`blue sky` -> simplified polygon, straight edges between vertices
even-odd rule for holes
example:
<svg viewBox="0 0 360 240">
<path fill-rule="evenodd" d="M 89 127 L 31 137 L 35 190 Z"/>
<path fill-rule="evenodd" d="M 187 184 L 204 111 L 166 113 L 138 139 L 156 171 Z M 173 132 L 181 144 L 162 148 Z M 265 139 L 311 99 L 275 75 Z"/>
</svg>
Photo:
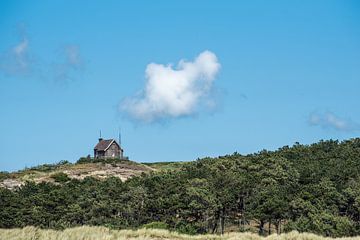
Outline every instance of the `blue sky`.
<svg viewBox="0 0 360 240">
<path fill-rule="evenodd" d="M 199 157 L 224 155 L 237 151 L 244 154 L 266 149 L 273 149 L 298 142 L 307 144 L 323 139 L 345 139 L 359 136 L 360 130 L 360 5 L 358 1 L 110 1 L 14 1 L 0 1 L 0 144 L 1 148 L 0 169 L 9 171 L 44 163 L 52 163 L 62 160 L 76 161 L 80 157 L 92 153 L 101 129 L 104 138 L 115 138 L 121 125 L 123 147 L 130 158 L 140 162 L 193 160 Z"/>
</svg>

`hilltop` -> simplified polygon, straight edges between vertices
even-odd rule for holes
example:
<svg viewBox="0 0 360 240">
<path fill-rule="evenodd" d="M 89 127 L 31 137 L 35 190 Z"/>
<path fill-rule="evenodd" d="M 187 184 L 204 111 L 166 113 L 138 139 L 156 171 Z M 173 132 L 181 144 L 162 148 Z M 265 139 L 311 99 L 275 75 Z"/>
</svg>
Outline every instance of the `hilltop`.
<svg viewBox="0 0 360 240">
<path fill-rule="evenodd" d="M 29 181 L 37 183 L 46 182 L 55 183 L 59 183 L 67 179 L 75 179 L 82 180 L 87 177 L 93 177 L 97 179 L 105 179 L 109 177 L 117 177 L 124 181 L 132 177 L 141 175 L 143 173 L 148 173 L 153 171 L 157 171 L 180 168 L 183 163 L 171 162 L 145 163 L 138 163 L 134 161 L 119 159 L 99 159 L 81 158 L 75 163 L 71 163 L 67 161 L 60 161 L 59 163 L 51 164 L 45 164 L 28 168 L 18 171 L 9 173 L 5 172 L 0 172 L 0 187 L 11 189 L 24 185 L 26 181 Z"/>
</svg>

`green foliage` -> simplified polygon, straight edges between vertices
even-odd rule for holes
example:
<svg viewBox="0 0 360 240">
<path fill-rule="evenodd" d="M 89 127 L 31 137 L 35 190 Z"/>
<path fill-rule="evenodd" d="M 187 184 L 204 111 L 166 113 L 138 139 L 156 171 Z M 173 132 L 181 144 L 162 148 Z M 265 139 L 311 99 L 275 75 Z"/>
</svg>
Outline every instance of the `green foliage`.
<svg viewBox="0 0 360 240">
<path fill-rule="evenodd" d="M 190 223 L 184 222 L 183 221 L 176 224 L 178 225 L 175 226 L 175 230 L 180 233 L 184 234 L 195 235 L 197 233 L 198 233 L 196 226 L 195 226 Z"/>
<path fill-rule="evenodd" d="M 145 165 L 146 165 L 155 169 L 162 170 L 177 170 L 181 169 L 184 165 L 188 163 L 189 162 L 152 162 L 150 163 L 141 163 Z"/>
<path fill-rule="evenodd" d="M 59 173 L 52 174 L 50 177 L 56 181 L 54 182 L 63 183 L 64 183 L 70 180 L 70 179 L 67 174 L 62 172 L 57 172 Z"/>
<path fill-rule="evenodd" d="M 10 173 L 3 171 L 1 171 L 0 174 L 0 181 L 4 180 L 5 179 L 10 178 L 11 174 L 10 176 Z"/>
<path fill-rule="evenodd" d="M 35 171 L 48 172 L 53 171 L 57 169 L 62 166 L 66 165 L 70 165 L 71 163 L 69 161 L 65 160 L 62 160 L 57 163 L 51 164 L 46 164 L 40 165 L 33 167 L 27 168 L 23 171 Z"/>
<path fill-rule="evenodd" d="M 287 231 L 296 230 L 302 232 L 313 232 L 321 234 L 325 236 L 339 237 L 356 234 L 353 229 L 354 224 L 348 217 L 335 215 L 329 212 L 320 211 L 314 214 L 310 214 L 307 216 L 303 216 L 293 221 L 288 222 L 285 227 Z"/>
<path fill-rule="evenodd" d="M 88 225 L 105 226 L 118 229 L 123 228 L 138 228 L 144 226 L 151 228 L 164 228 L 190 234 L 205 233 L 224 233 L 229 226 L 240 231 L 250 229 L 264 235 L 274 232 L 293 231 L 308 232 L 335 237 L 360 235 L 360 138 L 341 142 L 331 140 L 309 145 L 296 144 L 290 147 L 286 146 L 274 151 L 263 151 L 245 156 L 236 153 L 222 157 L 200 159 L 173 168 L 166 164 L 159 167 L 167 171 L 156 171 L 132 178 L 125 182 L 113 177 L 101 181 L 90 177 L 80 180 L 70 179 L 61 173 L 52 176 L 59 184 L 44 183 L 38 184 L 27 182 L 24 186 L 13 191 L 0 188 L 0 228 L 11 228 L 31 225 L 43 228 L 61 229 L 75 226 Z M 77 163 L 87 163 L 97 161 L 109 163 L 118 163 L 126 160 L 84 158 Z"/>
</svg>

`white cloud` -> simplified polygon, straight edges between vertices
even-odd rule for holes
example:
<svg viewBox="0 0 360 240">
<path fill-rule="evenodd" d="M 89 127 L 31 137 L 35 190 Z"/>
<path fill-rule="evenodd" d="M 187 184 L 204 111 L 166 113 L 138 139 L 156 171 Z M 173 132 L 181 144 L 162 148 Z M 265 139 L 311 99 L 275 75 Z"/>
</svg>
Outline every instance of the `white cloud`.
<svg viewBox="0 0 360 240">
<path fill-rule="evenodd" d="M 59 82 L 64 83 L 72 79 L 74 74 L 79 71 L 83 70 L 84 66 L 83 60 L 81 55 L 79 46 L 77 45 L 67 45 L 62 48 L 61 47 L 60 56 L 60 61 L 54 64 L 55 81 Z"/>
<path fill-rule="evenodd" d="M 168 118 L 173 118 L 191 115 L 200 110 L 202 104 L 212 102 L 208 98 L 216 75 L 220 69 L 220 65 L 215 54 L 209 51 L 204 51 L 197 56 L 193 61 L 180 60 L 178 64 L 175 68 L 170 64 L 166 65 L 153 63 L 148 64 L 146 68 L 146 85 L 142 92 L 136 96 L 125 99 L 120 106 L 121 110 L 126 112 L 134 119 L 146 122 L 150 122 L 161 119 Z"/>
<path fill-rule="evenodd" d="M 332 129 L 340 131 L 355 131 L 360 130 L 360 124 L 356 123 L 349 119 L 340 118 L 333 113 L 331 112 L 314 112 L 310 114 L 309 119 L 309 124 L 315 126 L 319 126 L 326 129 Z"/>
<path fill-rule="evenodd" d="M 31 60 L 28 53 L 29 47 L 29 42 L 28 40 L 25 36 L 19 43 L 10 49 L 0 55 L 0 71 L 4 72 L 5 74 L 12 75 L 21 75 L 29 73 L 31 66 Z"/>
</svg>

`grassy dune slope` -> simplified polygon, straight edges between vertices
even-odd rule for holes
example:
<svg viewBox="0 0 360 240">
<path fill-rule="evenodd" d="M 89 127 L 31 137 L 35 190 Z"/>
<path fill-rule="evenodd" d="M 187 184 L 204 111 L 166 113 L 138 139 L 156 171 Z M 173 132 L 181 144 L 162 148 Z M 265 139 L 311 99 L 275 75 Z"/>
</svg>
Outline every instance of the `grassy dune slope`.
<svg viewBox="0 0 360 240">
<path fill-rule="evenodd" d="M 139 163 L 127 160 L 106 160 L 92 163 L 90 162 L 80 163 L 69 163 L 45 164 L 10 173 L 0 172 L 0 187 L 4 187 L 10 189 L 21 186 L 27 181 L 32 181 L 37 183 L 44 182 L 54 182 L 53 175 L 60 173 L 64 173 L 71 179 L 83 179 L 89 176 L 99 179 L 103 179 L 111 176 L 118 177 L 123 181 L 125 181 L 133 176 L 137 176 L 144 172 L 158 171 L 177 170 L 181 168 L 187 162 L 166 162 L 144 163 Z"/>
<path fill-rule="evenodd" d="M 266 237 L 261 237 L 252 233 L 230 233 L 222 236 L 216 235 L 201 235 L 193 236 L 175 233 L 176 232 L 170 232 L 166 230 L 148 229 L 132 230 L 110 230 L 104 227 L 94 227 L 82 226 L 84 227 L 70 228 L 63 231 L 48 230 L 44 230 L 33 227 L 28 227 L 21 229 L 0 229 L 0 239 L 3 240 L 76 240 L 115 240 L 130 239 L 137 240 L 164 239 L 187 240 L 203 240 L 207 239 L 220 240 L 276 240 L 292 240 L 296 239 L 305 240 L 319 240 L 332 239 L 330 238 L 326 238 L 312 234 L 294 232 L 278 235 L 273 235 Z M 360 240 L 360 237 L 355 237 L 351 238 L 340 238 L 348 240 L 352 239 Z"/>
<path fill-rule="evenodd" d="M 53 175 L 59 173 L 65 173 L 70 179 L 83 179 L 89 176 L 102 179 L 112 176 L 117 177 L 124 181 L 131 177 L 140 175 L 141 173 L 153 171 L 154 169 L 143 164 L 127 160 L 115 160 L 112 162 L 108 160 L 103 162 L 74 164 L 69 163 L 63 164 L 46 164 L 34 167 L 11 173 L 3 173 L 0 177 L 0 187 L 5 187 L 11 189 L 15 187 L 23 185 L 27 181 L 33 181 L 37 183 L 44 182 L 54 182 Z"/>
<path fill-rule="evenodd" d="M 180 170 L 183 165 L 189 163 L 187 162 L 155 162 L 151 163 L 141 163 L 152 168 L 156 170 L 162 171 L 171 170 Z"/>
</svg>

